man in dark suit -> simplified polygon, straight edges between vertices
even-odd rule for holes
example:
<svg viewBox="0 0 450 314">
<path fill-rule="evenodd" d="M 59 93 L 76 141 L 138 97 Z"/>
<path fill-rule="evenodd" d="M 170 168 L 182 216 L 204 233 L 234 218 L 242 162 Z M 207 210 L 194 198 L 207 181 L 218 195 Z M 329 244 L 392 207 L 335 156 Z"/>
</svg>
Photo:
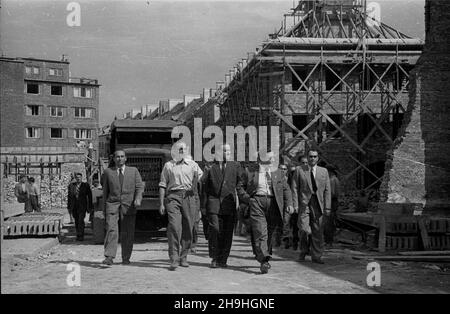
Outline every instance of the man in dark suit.
<svg viewBox="0 0 450 314">
<path fill-rule="evenodd" d="M 119 150 L 114 153 L 115 167 L 105 169 L 103 179 L 103 196 L 105 207 L 106 228 L 105 245 L 105 249 L 104 253 L 105 257 L 103 264 L 112 265 L 117 252 L 118 238 L 118 223 L 120 217 L 120 237 L 122 252 L 122 264 L 129 264 L 133 246 L 135 227 L 136 211 L 136 207 L 141 205 L 142 197 L 144 186 L 139 171 L 135 167 L 125 166 L 126 160 L 125 151 Z"/>
<path fill-rule="evenodd" d="M 236 192 L 242 196 L 245 192 L 242 186 L 242 178 L 243 172 L 238 162 L 231 161 L 231 149 L 228 144 L 224 144 L 216 154 L 216 161 L 208 171 L 203 175 L 203 193 L 202 198 L 206 202 L 205 206 L 209 223 L 208 226 L 209 233 L 208 237 L 209 251 L 209 255 L 211 259 L 211 268 L 223 267 L 227 267 L 227 260 L 229 256 L 232 244 L 234 224 L 237 218 L 237 207 Z"/>
<path fill-rule="evenodd" d="M 276 228 L 282 228 L 282 223 L 283 211 L 293 212 L 291 191 L 287 183 L 285 175 L 278 169 L 275 163 L 275 156 L 273 152 L 269 152 L 264 156 L 258 155 L 259 169 L 248 173 L 246 185 L 246 192 L 243 197 L 243 201 L 249 204 L 250 208 L 250 218 L 255 244 L 256 258 L 260 264 L 260 270 L 264 275 L 272 267 L 269 263 L 272 251 L 272 237 L 273 233 Z"/>
<path fill-rule="evenodd" d="M 83 241 L 84 237 L 84 231 L 85 225 L 84 220 L 87 212 L 92 212 L 93 208 L 92 196 L 92 192 L 90 187 L 88 183 L 82 181 L 82 173 L 75 173 L 75 182 L 69 184 L 68 191 L 68 201 L 67 205 L 69 213 L 73 215 L 75 221 L 75 225 L 77 237 L 77 241 Z"/>
<path fill-rule="evenodd" d="M 308 166 L 304 166 L 298 167 L 292 181 L 292 187 L 294 207 L 298 211 L 299 215 L 298 221 L 300 242 L 300 250 L 299 261 L 304 261 L 306 255 L 309 249 L 313 263 L 323 264 L 322 256 L 323 252 L 323 215 L 329 216 L 331 211 L 331 200 L 330 181 L 327 169 L 317 166 L 319 155 L 316 150 L 310 150 L 308 154 Z M 311 236 L 311 241 L 308 241 L 308 236 Z"/>
</svg>

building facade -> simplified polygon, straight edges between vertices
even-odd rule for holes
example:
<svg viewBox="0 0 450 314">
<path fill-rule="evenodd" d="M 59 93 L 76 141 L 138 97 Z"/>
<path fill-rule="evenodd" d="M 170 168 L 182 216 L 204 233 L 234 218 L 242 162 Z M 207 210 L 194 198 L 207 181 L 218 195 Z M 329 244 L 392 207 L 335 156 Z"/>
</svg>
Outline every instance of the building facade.
<svg viewBox="0 0 450 314">
<path fill-rule="evenodd" d="M 77 78 L 69 77 L 69 61 L 45 60 L 29 58 L 0 58 L 1 74 L 1 94 L 2 98 L 1 111 L 1 139 L 2 155 L 17 155 L 29 150 L 28 159 L 39 158 L 32 151 L 53 152 L 49 154 L 69 155 L 89 146 L 93 147 L 94 151 L 98 151 L 99 89 L 99 85 L 97 79 Z"/>
</svg>

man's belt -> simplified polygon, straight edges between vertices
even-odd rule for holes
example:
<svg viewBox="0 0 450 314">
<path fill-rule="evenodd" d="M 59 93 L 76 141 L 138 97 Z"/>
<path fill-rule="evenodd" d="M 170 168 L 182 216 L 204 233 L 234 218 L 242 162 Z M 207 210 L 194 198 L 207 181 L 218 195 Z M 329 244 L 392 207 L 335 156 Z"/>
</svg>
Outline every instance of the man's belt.
<svg viewBox="0 0 450 314">
<path fill-rule="evenodd" d="M 276 197 L 274 195 L 260 194 L 255 194 L 255 196 L 262 197 L 266 197 L 271 198 Z"/>
<path fill-rule="evenodd" d="M 194 196 L 194 191 L 191 189 L 187 190 L 183 189 L 178 189 L 180 190 L 170 190 L 168 194 L 172 194 L 184 197 L 189 196 Z"/>
</svg>

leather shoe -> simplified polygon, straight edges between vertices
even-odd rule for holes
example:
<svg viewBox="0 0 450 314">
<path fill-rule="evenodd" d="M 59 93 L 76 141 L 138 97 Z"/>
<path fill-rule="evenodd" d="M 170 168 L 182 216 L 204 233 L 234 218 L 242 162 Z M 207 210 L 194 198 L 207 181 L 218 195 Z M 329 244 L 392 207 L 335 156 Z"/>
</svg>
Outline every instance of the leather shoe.
<svg viewBox="0 0 450 314">
<path fill-rule="evenodd" d="M 324 264 L 324 261 L 320 258 L 316 258 L 318 259 L 312 259 L 312 262 L 315 263 L 320 264 Z"/>
<path fill-rule="evenodd" d="M 189 262 L 188 264 L 187 260 L 184 259 L 180 261 L 180 266 L 185 267 L 189 267 Z"/>
<path fill-rule="evenodd" d="M 285 249 L 289 249 L 290 246 L 289 239 L 283 240 L 284 242 L 284 247 Z"/>
<path fill-rule="evenodd" d="M 130 264 L 130 260 L 123 260 L 122 263 L 124 265 L 129 265 Z"/>
<path fill-rule="evenodd" d="M 303 253 L 299 255 L 298 260 L 300 262 L 306 261 L 305 260 L 306 254 L 303 254 Z"/>
<path fill-rule="evenodd" d="M 220 268 L 227 268 L 228 267 L 227 263 L 221 262 L 219 262 L 218 265 Z"/>
<path fill-rule="evenodd" d="M 294 251 L 298 249 L 298 243 L 296 242 L 294 242 L 292 247 Z"/>
<path fill-rule="evenodd" d="M 267 274 L 269 270 L 271 267 L 269 263 L 267 262 L 263 262 L 262 264 L 261 262 L 260 270 L 262 274 Z"/>
<path fill-rule="evenodd" d="M 210 265 L 211 268 L 218 268 L 217 261 L 216 260 L 212 260 L 211 264 Z"/>
<path fill-rule="evenodd" d="M 111 257 L 107 257 L 103 260 L 102 264 L 109 265 L 113 265 L 113 259 Z"/>
<path fill-rule="evenodd" d="M 169 267 L 169 270 L 173 271 L 177 269 L 176 268 L 178 267 L 178 262 L 176 261 L 172 261 Z"/>
</svg>

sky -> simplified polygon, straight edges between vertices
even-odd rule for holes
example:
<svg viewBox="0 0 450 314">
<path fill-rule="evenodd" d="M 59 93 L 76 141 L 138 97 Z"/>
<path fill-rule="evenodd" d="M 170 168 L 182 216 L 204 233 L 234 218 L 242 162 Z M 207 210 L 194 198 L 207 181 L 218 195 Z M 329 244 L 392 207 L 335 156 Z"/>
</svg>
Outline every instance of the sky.
<svg viewBox="0 0 450 314">
<path fill-rule="evenodd" d="M 221 1 L 217 0 L 195 1 L 190 0 L 168 1 L 161 0 L 105 1 L 78 1 L 81 9 L 81 26 L 71 27 L 67 25 L 66 19 L 69 12 L 66 8 L 71 1 L 61 0 L 2 0 L 0 14 L 0 46 L 2 54 L 9 57 L 29 57 L 60 60 L 62 53 L 70 60 L 70 76 L 96 78 L 100 82 L 100 126 L 110 124 L 114 116 L 121 117 L 123 113 L 147 104 L 157 104 L 160 99 L 183 98 L 183 94 L 200 94 L 203 88 L 215 88 L 215 81 L 224 80 L 224 74 L 249 53 L 253 52 L 275 29 L 280 27 L 283 16 L 292 7 L 293 1 L 275 0 L 247 0 Z M 424 38 L 424 0 L 403 0 L 393 1 L 381 0 L 380 4 L 382 21 L 413 37 Z"/>
</svg>

